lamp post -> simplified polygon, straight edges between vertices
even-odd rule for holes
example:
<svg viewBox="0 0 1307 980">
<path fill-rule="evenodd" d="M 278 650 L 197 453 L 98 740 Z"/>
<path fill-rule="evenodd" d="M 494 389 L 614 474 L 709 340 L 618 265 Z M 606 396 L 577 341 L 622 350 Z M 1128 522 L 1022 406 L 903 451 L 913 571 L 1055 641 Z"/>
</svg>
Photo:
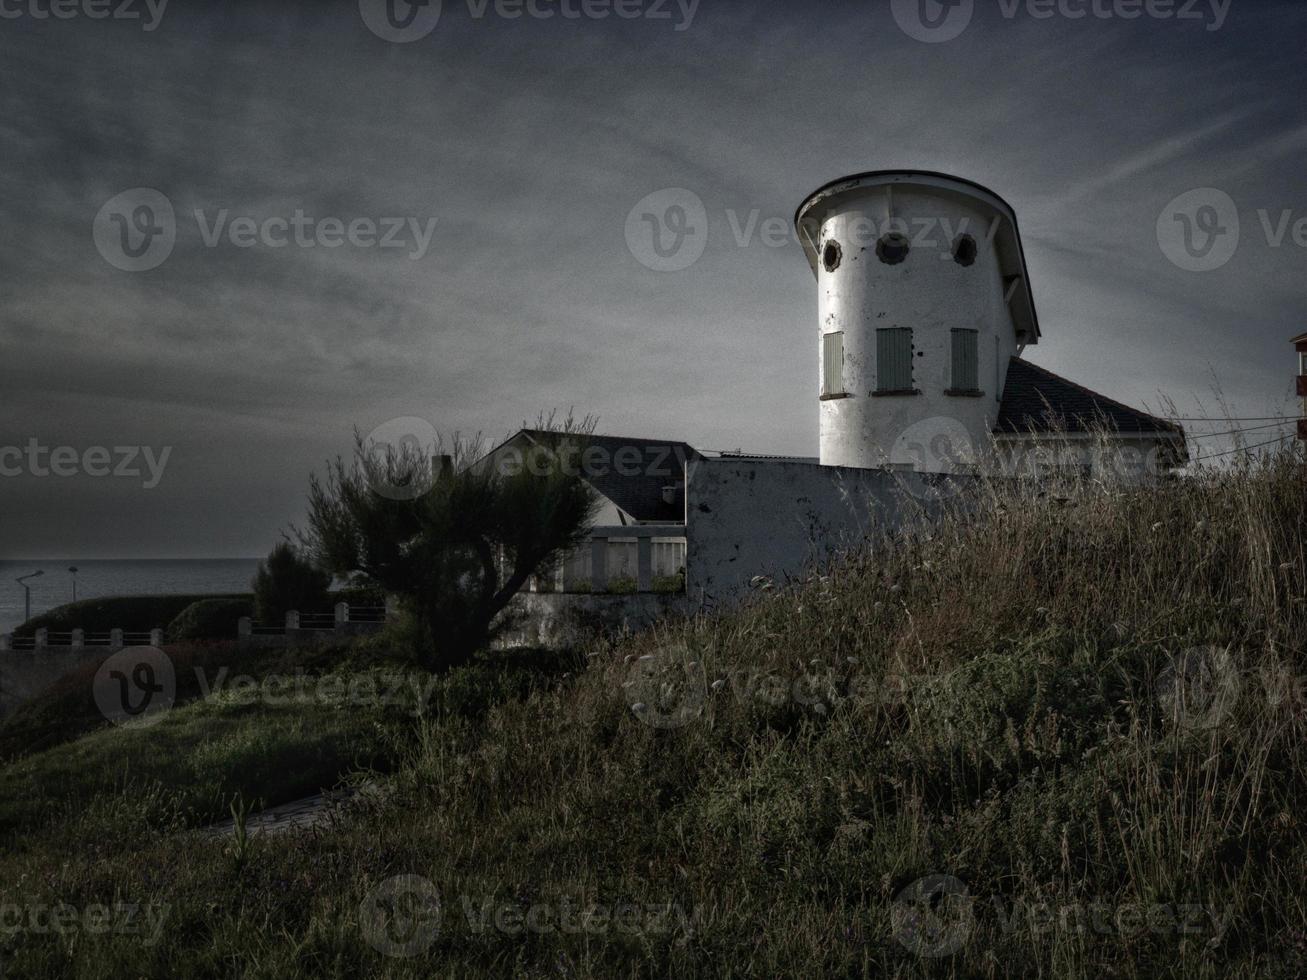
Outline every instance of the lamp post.
<svg viewBox="0 0 1307 980">
<path fill-rule="evenodd" d="M 30 605 L 30 587 L 25 583 L 29 580 L 44 575 L 43 571 L 39 570 L 21 577 L 15 580 L 18 584 L 22 585 L 25 591 L 25 614 L 24 623 L 30 620 L 31 616 Z"/>
<path fill-rule="evenodd" d="M 75 566 L 71 566 L 68 570 L 72 576 L 72 601 L 77 602 L 77 581 L 76 577 L 79 569 Z"/>
</svg>

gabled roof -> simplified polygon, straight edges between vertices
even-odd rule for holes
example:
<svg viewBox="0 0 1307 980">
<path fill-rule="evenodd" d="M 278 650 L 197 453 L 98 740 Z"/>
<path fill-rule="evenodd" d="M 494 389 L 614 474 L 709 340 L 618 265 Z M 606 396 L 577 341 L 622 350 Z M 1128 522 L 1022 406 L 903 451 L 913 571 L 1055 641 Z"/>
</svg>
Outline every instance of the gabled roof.
<svg viewBox="0 0 1307 980">
<path fill-rule="evenodd" d="M 1044 433 L 1057 432 L 1082 433 L 1101 428 L 1120 433 L 1143 433 L 1169 437 L 1184 443 L 1183 427 L 1115 401 L 1020 358 L 1014 357 L 1010 360 L 998 417 L 993 430 L 997 433 Z"/>
<path fill-rule="evenodd" d="M 570 438 L 585 448 L 577 461 L 582 475 L 591 486 L 636 521 L 682 523 L 685 518 L 685 467 L 687 461 L 700 458 L 700 454 L 685 442 L 600 435 L 570 435 L 542 430 L 522 429 L 490 454 L 522 436 L 537 444 L 552 445 L 564 438 Z M 670 501 L 664 497 L 664 488 L 671 488 Z"/>
</svg>

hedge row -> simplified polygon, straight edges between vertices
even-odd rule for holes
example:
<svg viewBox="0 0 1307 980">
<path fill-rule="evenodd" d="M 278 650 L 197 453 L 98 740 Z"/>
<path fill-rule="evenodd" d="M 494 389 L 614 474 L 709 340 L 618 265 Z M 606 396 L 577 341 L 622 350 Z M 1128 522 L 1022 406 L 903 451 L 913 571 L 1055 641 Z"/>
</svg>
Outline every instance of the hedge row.
<svg viewBox="0 0 1307 980">
<path fill-rule="evenodd" d="M 29 637 L 42 628 L 55 632 L 66 632 L 79 628 L 92 632 L 106 632 L 117 627 L 129 632 L 143 632 L 158 628 L 166 631 L 169 639 L 175 639 L 173 625 L 184 628 L 188 639 L 214 638 L 225 639 L 235 636 L 236 622 L 242 615 L 252 615 L 253 595 L 247 594 L 172 595 L 105 597 L 78 601 L 60 606 L 34 617 L 14 631 L 16 636 Z M 352 605 L 384 605 L 384 594 L 369 589 L 349 588 L 331 593 L 331 603 L 346 602 Z M 242 608 L 249 611 L 234 612 Z"/>
</svg>

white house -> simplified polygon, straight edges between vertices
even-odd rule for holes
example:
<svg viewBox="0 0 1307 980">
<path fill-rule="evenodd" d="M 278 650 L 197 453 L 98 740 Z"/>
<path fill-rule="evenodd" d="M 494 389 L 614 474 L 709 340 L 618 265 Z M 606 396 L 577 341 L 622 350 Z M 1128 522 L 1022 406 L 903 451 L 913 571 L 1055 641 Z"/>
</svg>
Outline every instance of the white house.
<svg viewBox="0 0 1307 980">
<path fill-rule="evenodd" d="M 678 608 L 698 608 L 739 595 L 756 576 L 782 576 L 859 540 L 873 524 L 897 524 L 904 509 L 964 493 L 980 470 L 1046 479 L 1061 472 L 1138 481 L 1166 476 L 1189 458 L 1181 427 L 1102 396 L 1023 359 L 1041 334 L 1015 213 L 1000 196 L 966 179 L 918 171 L 879 171 L 838 179 L 814 192 L 798 207 L 795 222 L 817 285 L 816 385 L 820 440 L 817 458 L 703 453 L 681 441 L 592 436 L 580 471 L 600 496 L 604 507 L 587 548 L 532 588 L 538 594 L 524 597 L 544 635 L 565 611 L 635 622 Z M 491 452 L 493 460 L 547 448 L 555 436 L 523 429 Z M 616 582 L 626 594 L 620 602 L 598 594 Z M 666 596 L 668 582 L 685 589 L 682 596 Z"/>
<path fill-rule="evenodd" d="M 1113 465 L 1142 477 L 1170 470 L 1187 459 L 1181 428 L 1108 399 L 1020 359 L 1027 347 L 1038 343 L 1041 333 L 1015 213 L 1001 197 L 973 182 L 941 174 L 916 171 L 877 171 L 844 178 L 821 187 L 801 204 L 794 218 L 818 287 L 820 462 L 824 465 L 895 468 L 929 472 L 967 472 L 996 463 L 1024 471 L 1050 459 L 1093 470 Z M 1108 434 L 1096 454 L 1088 452 L 1095 429 Z M 1116 453 L 1103 454 L 1105 440 Z"/>
</svg>

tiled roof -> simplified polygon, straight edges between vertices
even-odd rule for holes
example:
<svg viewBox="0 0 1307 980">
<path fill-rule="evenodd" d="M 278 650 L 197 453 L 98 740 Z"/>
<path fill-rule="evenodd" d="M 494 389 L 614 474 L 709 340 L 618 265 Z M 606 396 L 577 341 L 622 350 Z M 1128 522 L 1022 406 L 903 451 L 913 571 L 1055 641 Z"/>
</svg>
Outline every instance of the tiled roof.
<svg viewBox="0 0 1307 980">
<path fill-rule="evenodd" d="M 580 461 L 582 475 L 600 493 L 637 521 L 683 522 L 685 517 L 685 463 L 701 455 L 685 442 L 598 435 L 574 437 L 587 448 Z M 559 433 L 525 429 L 520 432 L 535 441 L 548 443 L 559 439 Z M 670 503 L 662 492 L 669 487 L 673 488 Z"/>
<path fill-rule="evenodd" d="M 1180 426 L 1115 401 L 1022 359 L 1014 357 L 1010 361 L 997 421 L 994 427 L 996 433 L 1034 433 L 1058 431 L 1081 433 L 1097 428 L 1124 433 L 1142 432 L 1169 435 L 1183 441 L 1184 433 Z"/>
</svg>

